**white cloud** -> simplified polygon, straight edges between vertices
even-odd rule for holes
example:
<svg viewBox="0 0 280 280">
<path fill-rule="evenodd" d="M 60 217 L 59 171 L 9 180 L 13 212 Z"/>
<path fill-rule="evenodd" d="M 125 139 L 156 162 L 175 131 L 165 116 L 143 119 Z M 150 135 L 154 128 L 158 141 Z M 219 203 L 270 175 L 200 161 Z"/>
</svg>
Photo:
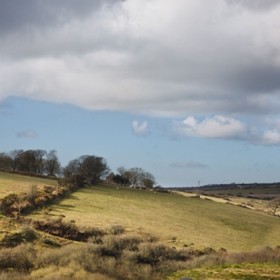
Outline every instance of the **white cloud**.
<svg viewBox="0 0 280 280">
<path fill-rule="evenodd" d="M 147 121 L 140 122 L 136 120 L 135 120 L 133 121 L 132 122 L 132 129 L 134 134 L 140 136 L 145 136 L 149 134 L 149 127 Z"/>
<path fill-rule="evenodd" d="M 234 118 L 219 115 L 212 117 L 205 117 L 200 119 L 190 116 L 181 121 L 174 122 L 172 128 L 173 134 L 188 138 L 193 137 L 206 138 L 242 140 L 255 145 L 280 145 L 280 119 L 268 119 L 255 121 L 254 123 L 246 123 Z M 180 166 L 181 162 L 177 164 Z"/>
<path fill-rule="evenodd" d="M 32 130 L 22 130 L 24 131 L 20 131 L 16 133 L 17 137 L 22 138 L 27 138 L 31 139 L 33 138 L 37 138 L 37 134 L 36 131 Z"/>
<path fill-rule="evenodd" d="M 201 121 L 199 121 L 195 118 L 191 116 L 182 121 L 179 128 L 181 133 L 182 133 L 186 136 L 191 136 L 207 138 L 213 138 L 236 139 L 240 139 L 246 137 L 246 125 L 239 121 L 233 118 L 218 115 L 211 118 L 207 118 Z"/>
</svg>

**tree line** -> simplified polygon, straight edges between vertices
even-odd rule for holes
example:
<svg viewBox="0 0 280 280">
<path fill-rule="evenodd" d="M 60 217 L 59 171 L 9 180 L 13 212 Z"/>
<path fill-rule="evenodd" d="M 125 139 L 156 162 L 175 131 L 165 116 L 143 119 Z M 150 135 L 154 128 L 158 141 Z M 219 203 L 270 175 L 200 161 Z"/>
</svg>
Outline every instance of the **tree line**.
<svg viewBox="0 0 280 280">
<path fill-rule="evenodd" d="M 54 177 L 61 178 L 68 183 L 77 185 L 79 186 L 96 184 L 102 180 L 106 180 L 107 182 L 135 188 L 153 188 L 156 182 L 154 176 L 150 173 L 139 167 L 135 167 L 128 169 L 123 167 L 119 167 L 116 174 L 110 171 L 110 169 L 106 161 L 103 157 L 92 155 L 84 155 L 72 160 L 64 167 L 62 167 L 58 158 L 56 150 L 52 150 L 48 152 L 45 150 L 38 149 L 36 150 L 14 150 L 8 153 L 0 153 L 0 169 L 9 171 L 35 175 Z"/>
<path fill-rule="evenodd" d="M 48 152 L 44 150 L 38 149 L 36 150 L 14 150 L 8 153 L 0 153 L 0 168 L 6 170 L 15 172 L 19 172 L 36 175 L 45 175 L 51 177 L 58 177 L 61 173 L 62 168 L 58 158 L 57 153 L 54 149 Z"/>
</svg>

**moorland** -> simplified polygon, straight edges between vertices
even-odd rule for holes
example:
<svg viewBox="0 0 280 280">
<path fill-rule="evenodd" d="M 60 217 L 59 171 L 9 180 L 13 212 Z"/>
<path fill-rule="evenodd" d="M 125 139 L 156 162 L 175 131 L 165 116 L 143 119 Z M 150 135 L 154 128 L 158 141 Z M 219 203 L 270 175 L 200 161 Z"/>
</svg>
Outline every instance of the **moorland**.
<svg viewBox="0 0 280 280">
<path fill-rule="evenodd" d="M 193 279 L 279 279 L 280 246 L 280 218 L 269 209 L 271 200 L 247 197 L 255 193 L 260 194 L 260 190 L 241 188 L 236 193 L 211 189 L 211 194 L 204 190 L 189 190 L 138 189 L 106 182 L 78 187 L 65 186 L 53 179 L 39 178 L 4 172 L 0 172 L 0 196 L 1 200 L 0 233 L 0 279 L 164 279 L 175 280 L 187 277 Z M 12 211 L 3 211 L 3 200 L 14 194 L 18 200 L 13 200 Z M 255 200 L 262 205 L 262 210 L 252 206 Z M 272 190 L 264 189 L 264 195 Z M 28 199 L 28 207 L 24 208 Z"/>
</svg>

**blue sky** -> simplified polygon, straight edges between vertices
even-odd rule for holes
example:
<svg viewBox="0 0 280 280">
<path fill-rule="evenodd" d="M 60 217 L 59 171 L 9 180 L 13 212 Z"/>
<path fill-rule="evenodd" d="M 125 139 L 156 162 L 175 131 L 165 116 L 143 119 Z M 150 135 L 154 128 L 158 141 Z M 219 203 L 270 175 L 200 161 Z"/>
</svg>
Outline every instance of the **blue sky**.
<svg viewBox="0 0 280 280">
<path fill-rule="evenodd" d="M 0 2 L 0 152 L 8 152 L 15 149 L 56 149 L 63 165 L 80 155 L 91 154 L 105 157 L 112 171 L 121 166 L 129 167 L 141 167 L 155 175 L 158 183 L 164 186 L 193 186 L 199 184 L 242 182 L 279 182 L 280 114 L 280 2 L 276 0 L 214 0 L 210 2 L 202 0 L 125 0 L 82 1 L 66 0 L 55 1 L 33 0 L 5 0 Z"/>
<path fill-rule="evenodd" d="M 63 166 L 71 160 L 81 155 L 88 154 L 103 156 L 107 161 L 111 169 L 115 172 L 118 167 L 123 166 L 128 168 L 137 166 L 154 173 L 158 183 L 164 186 L 194 186 L 200 179 L 201 184 L 229 182 L 270 182 L 278 180 L 279 168 L 279 146 L 257 145 L 238 140 L 206 139 L 193 137 L 185 138 L 173 131 L 174 118 L 151 117 L 143 116 L 137 114 L 86 110 L 71 105 L 29 100 L 24 98 L 10 97 L 2 104 L 0 112 L 1 121 L 0 126 L 1 132 L 1 143 L 2 151 L 10 151 L 14 149 L 56 149 Z M 133 124 L 136 120 L 141 125 L 146 122 L 147 126 L 146 132 L 133 130 Z"/>
</svg>

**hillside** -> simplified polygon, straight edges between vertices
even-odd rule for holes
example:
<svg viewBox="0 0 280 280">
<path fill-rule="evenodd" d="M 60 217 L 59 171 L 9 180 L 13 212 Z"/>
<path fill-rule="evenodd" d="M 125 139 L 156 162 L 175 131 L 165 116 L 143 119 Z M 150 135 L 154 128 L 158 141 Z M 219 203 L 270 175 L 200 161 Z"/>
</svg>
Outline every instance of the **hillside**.
<svg viewBox="0 0 280 280">
<path fill-rule="evenodd" d="M 227 204 L 223 204 L 196 198 L 189 198 L 174 194 L 166 194 L 123 188 L 118 188 L 111 186 L 99 185 L 81 189 L 60 202 L 56 205 L 52 205 L 48 214 L 51 217 L 64 217 L 65 221 L 74 221 L 79 227 L 96 227 L 105 228 L 111 225 L 121 225 L 131 232 L 148 232 L 157 236 L 166 243 L 178 246 L 211 247 L 217 249 L 221 247 L 235 251 L 253 250 L 265 246 L 275 246 L 280 244 L 280 220 L 275 217 L 262 213 Z M 42 219 L 46 217 L 45 213 L 32 214 L 33 218 Z"/>
<path fill-rule="evenodd" d="M 183 277 L 210 279 L 214 274 L 216 279 L 248 279 L 278 279 L 279 272 L 278 263 L 280 256 L 279 218 L 267 214 L 263 212 L 255 211 L 225 203 L 218 203 L 198 196 L 188 197 L 174 193 L 164 193 L 132 189 L 104 184 L 78 189 L 73 188 L 53 204 L 48 205 L 18 219 L 0 216 L 0 278 L 12 280 L 59 279 L 133 280 L 158 279 L 176 280 Z M 1 190 L 0 188 L 0 198 L 12 193 L 20 193 L 34 185 L 42 188 L 38 195 L 43 195 L 45 185 L 53 185 L 55 189 L 62 189 L 55 181 L 12 174 L 0 173 Z"/>
</svg>

